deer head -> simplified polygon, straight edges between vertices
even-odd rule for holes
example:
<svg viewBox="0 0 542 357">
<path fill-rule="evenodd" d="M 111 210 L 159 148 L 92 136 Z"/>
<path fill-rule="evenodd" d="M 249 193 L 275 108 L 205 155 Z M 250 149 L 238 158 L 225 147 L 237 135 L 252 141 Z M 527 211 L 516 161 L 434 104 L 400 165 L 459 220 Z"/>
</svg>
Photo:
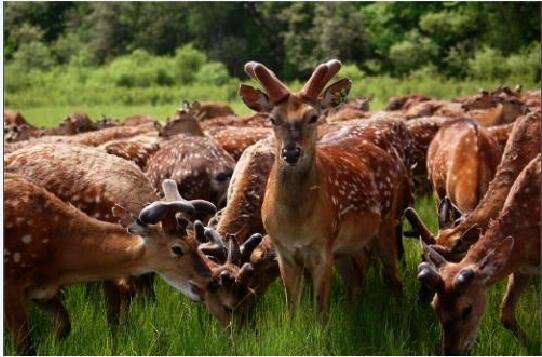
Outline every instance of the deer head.
<svg viewBox="0 0 542 357">
<path fill-rule="evenodd" d="M 475 243 L 479 238 L 481 234 L 481 228 L 476 224 L 469 226 L 460 224 L 450 228 L 441 228 L 436 236 L 427 228 L 413 207 L 408 207 L 405 211 L 405 217 L 409 222 L 412 229 L 404 233 L 407 238 L 421 238 L 425 244 L 429 246 L 450 261 L 457 261 L 461 260 L 471 245 Z M 443 208 L 439 207 L 439 217 L 441 209 Z"/>
<path fill-rule="evenodd" d="M 487 289 L 486 283 L 501 269 L 508 259 L 513 247 L 514 242 L 513 237 L 509 236 L 495 243 L 492 249 L 488 250 L 482 258 L 476 261 L 465 259 L 458 263 L 451 263 L 430 246 L 420 240 L 424 256 L 426 261 L 420 264 L 418 270 L 418 280 L 436 293 L 432 305 L 443 327 L 443 334 L 441 343 L 442 353 L 449 355 L 456 355 L 468 353 L 472 347 L 486 303 L 485 293 Z"/>
<path fill-rule="evenodd" d="M 165 195 L 165 201 L 154 202 L 143 208 L 137 217 L 132 216 L 123 207 L 116 205 L 112 208 L 113 214 L 118 219 L 120 224 L 130 233 L 143 238 L 146 251 L 148 264 L 154 267 L 164 280 L 188 297 L 193 300 L 201 300 L 203 290 L 211 278 L 211 272 L 207 267 L 205 258 L 198 248 L 198 244 L 186 233 L 190 222 L 186 217 L 201 212 L 211 215 L 216 213 L 216 207 L 211 203 L 200 200 L 187 201 L 182 199 L 177 190 L 175 181 L 169 179 L 163 181 L 162 185 Z"/>
<path fill-rule="evenodd" d="M 322 110 L 326 108 L 336 106 L 341 103 L 349 92 L 351 87 L 351 81 L 347 79 L 340 80 L 330 85 L 324 90 L 326 84 L 339 70 L 342 64 L 335 59 L 316 67 L 308 81 L 298 93 L 291 93 L 284 83 L 279 80 L 271 70 L 257 62 L 250 62 L 245 65 L 245 72 L 253 79 L 260 83 L 264 87 L 264 92 L 243 83 L 240 88 L 240 94 L 245 104 L 250 108 L 259 112 L 267 112 L 272 123 L 277 141 L 278 155 L 286 166 L 294 166 L 301 167 L 310 165 L 314 157 L 314 150 L 317 132 L 317 121 Z"/>
<path fill-rule="evenodd" d="M 196 239 L 200 244 L 200 250 L 210 259 L 215 262 L 213 269 L 213 278 L 206 288 L 204 301 L 207 308 L 224 328 L 235 325 L 240 326 L 245 322 L 250 310 L 255 305 L 256 297 L 253 279 L 257 273 L 262 275 L 266 273 L 266 269 L 274 263 L 274 253 L 269 249 L 264 249 L 256 258 L 251 260 L 251 256 L 263 239 L 262 235 L 257 233 L 252 235 L 242 244 L 238 243 L 235 235 L 230 234 L 223 240 L 215 229 L 209 227 L 203 228 L 201 222 L 195 221 L 194 226 L 194 232 Z M 265 280 L 265 277 L 259 276 L 259 280 Z"/>
</svg>

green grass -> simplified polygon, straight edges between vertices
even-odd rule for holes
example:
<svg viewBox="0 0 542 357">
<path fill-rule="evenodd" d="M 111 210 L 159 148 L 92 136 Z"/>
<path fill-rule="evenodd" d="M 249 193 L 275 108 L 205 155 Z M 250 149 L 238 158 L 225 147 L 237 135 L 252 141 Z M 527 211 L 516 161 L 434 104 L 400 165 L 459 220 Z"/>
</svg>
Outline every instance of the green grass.
<svg viewBox="0 0 542 357">
<path fill-rule="evenodd" d="M 71 286 L 66 289 L 66 304 L 72 320 L 72 333 L 64 342 L 58 342 L 55 338 L 49 321 L 36 307 L 31 308 L 32 335 L 38 354 L 53 355 L 306 355 L 426 355 L 436 353 L 439 330 L 437 318 L 430 306 L 421 306 L 417 301 L 418 283 L 415 277 L 420 255 L 419 244 L 409 239 L 405 244 L 406 251 L 405 262 L 401 269 L 407 297 L 400 306 L 396 303 L 389 288 L 383 284 L 377 269 L 370 269 L 365 293 L 361 299 L 353 303 L 345 302 L 342 282 L 336 276 L 333 284 L 331 304 L 331 318 L 325 325 L 315 321 L 308 292 L 304 297 L 299 313 L 291 320 L 287 317 L 281 283 L 278 279 L 258 303 L 253 326 L 232 335 L 222 331 L 214 320 L 200 304 L 192 303 L 161 281 L 156 283 L 157 298 L 155 303 L 145 304 L 137 301 L 132 305 L 127 324 L 113 331 L 106 324 L 102 291 L 96 288 L 87 294 L 84 286 Z M 499 283 L 489 291 L 487 310 L 483 318 L 473 355 L 540 355 L 540 331 L 541 317 L 539 281 L 537 277 L 521 298 L 517 311 L 518 319 L 532 341 L 526 345 L 519 343 L 510 332 L 502 327 L 498 318 L 498 308 L 506 282 Z M 433 230 L 437 226 L 433 201 L 426 197 L 418 202 L 417 209 Z M 4 334 L 4 354 L 14 354 L 14 349 L 9 335 Z"/>
</svg>

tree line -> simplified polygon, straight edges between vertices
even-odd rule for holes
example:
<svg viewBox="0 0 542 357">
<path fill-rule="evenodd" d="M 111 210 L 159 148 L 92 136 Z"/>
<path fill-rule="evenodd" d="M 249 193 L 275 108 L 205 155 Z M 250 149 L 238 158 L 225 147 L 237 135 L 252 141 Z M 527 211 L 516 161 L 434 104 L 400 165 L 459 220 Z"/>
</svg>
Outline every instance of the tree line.
<svg viewBox="0 0 542 357">
<path fill-rule="evenodd" d="M 116 58 L 139 51 L 157 56 L 175 56 L 179 48 L 188 46 L 203 53 L 210 60 L 223 64 L 231 76 L 241 77 L 245 61 L 256 59 L 273 68 L 285 80 L 304 79 L 316 64 L 334 56 L 355 66 L 365 74 L 401 77 L 416 71 L 432 71 L 454 78 L 464 78 L 476 70 L 488 76 L 498 76 L 507 71 L 526 71 L 535 83 L 540 80 L 540 50 L 541 2 L 436 2 L 426 3 L 392 2 L 363 3 L 353 2 L 42 2 L 6 2 L 4 6 L 4 62 L 45 70 L 59 65 L 102 66 L 110 63 Z"/>
</svg>

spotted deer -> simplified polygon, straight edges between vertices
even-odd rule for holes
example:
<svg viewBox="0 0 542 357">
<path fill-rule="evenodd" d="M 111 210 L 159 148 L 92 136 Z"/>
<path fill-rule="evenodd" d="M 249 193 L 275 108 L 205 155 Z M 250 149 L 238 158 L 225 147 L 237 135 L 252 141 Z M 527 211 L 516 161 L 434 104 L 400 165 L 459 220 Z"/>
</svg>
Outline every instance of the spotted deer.
<svg viewBox="0 0 542 357">
<path fill-rule="evenodd" d="M 160 139 L 158 136 L 150 134 L 144 134 L 131 137 L 133 138 L 111 140 L 97 147 L 99 149 L 123 159 L 133 162 L 145 173 L 146 170 L 147 163 L 152 154 L 160 149 Z"/>
<path fill-rule="evenodd" d="M 112 215 L 112 209 L 115 204 L 120 204 L 131 214 L 136 215 L 147 204 L 158 200 L 158 196 L 148 179 L 134 164 L 103 152 L 90 148 L 67 145 L 38 145 L 7 154 L 4 159 L 5 170 L 22 176 L 36 185 L 45 189 L 54 194 L 63 201 L 71 204 L 90 216 L 103 221 L 116 222 L 117 218 Z M 136 280 L 125 278 L 114 281 L 105 281 L 104 286 L 107 304 L 107 314 L 109 323 L 116 324 L 125 318 L 135 288 L 140 291 L 143 297 L 154 298 L 153 280 L 151 276 L 145 276 Z"/>
<path fill-rule="evenodd" d="M 487 229 L 490 219 L 496 218 L 501 210 L 514 181 L 526 164 L 536 156 L 540 150 L 540 128 L 541 121 L 540 112 L 521 117 L 515 122 L 513 130 L 508 140 L 494 178 L 490 182 L 486 194 L 471 213 L 457 218 L 450 227 L 441 229 L 434 235 L 424 224 L 414 209 L 408 208 L 405 215 L 413 230 L 404 233 L 406 237 L 422 238 L 425 244 L 429 245 L 448 260 L 453 261 L 459 261 L 465 254 L 471 245 L 479 239 L 480 235 Z M 433 294 L 422 286 L 420 293 L 420 301 L 428 301 Z M 451 214 L 444 212 L 444 217 Z"/>
<path fill-rule="evenodd" d="M 181 136 L 169 140 L 162 145 L 160 149 L 151 156 L 147 164 L 147 174 L 153 186 L 158 190 L 163 179 L 170 178 L 176 181 L 182 197 L 193 199 L 206 199 L 221 207 L 225 204 L 228 185 L 235 163 L 231 156 L 217 145 L 214 140 L 207 137 Z"/>
<path fill-rule="evenodd" d="M 110 280 L 129 274 L 136 275 L 152 272 L 158 273 L 166 282 L 194 300 L 202 298 L 198 292 L 208 284 L 210 275 L 195 242 L 190 240 L 179 224 L 175 214 L 182 212 L 191 215 L 198 210 L 213 211 L 215 206 L 203 201 L 190 202 L 178 199 L 174 182 L 164 181 L 167 202 L 156 201 L 145 207 L 135 217 L 118 205 L 111 210 L 121 224 L 101 221 L 86 215 L 76 208 L 62 201 L 53 194 L 20 176 L 8 173 L 5 177 L 4 276 L 4 313 L 6 324 L 15 339 L 18 353 L 27 355 L 34 354 L 25 304 L 26 299 L 34 300 L 58 322 L 58 335 L 66 336 L 70 329 L 68 313 L 58 295 L 59 289 L 63 286 L 76 283 Z"/>
<path fill-rule="evenodd" d="M 316 123 L 322 108 L 336 106 L 349 91 L 351 86 L 350 80 L 344 79 L 329 85 L 321 96 L 325 84 L 336 74 L 342 64 L 337 60 L 332 60 L 317 67 L 309 80 L 299 93 L 291 93 L 285 85 L 277 79 L 273 72 L 259 63 L 250 62 L 245 65 L 245 72 L 265 88 L 266 94 L 243 83 L 240 88 L 240 96 L 249 108 L 262 112 L 269 112 L 273 124 L 276 142 L 275 160 L 268 183 L 262 208 L 262 218 L 264 226 L 276 250 L 288 304 L 294 311 L 301 297 L 303 272 L 307 269 L 312 275 L 316 308 L 325 315 L 327 311 L 333 264 L 348 262 L 358 254 L 362 254 L 368 244 L 375 242 L 383 262 L 385 275 L 393 287 L 397 297 L 402 297 L 402 284 L 399 279 L 396 265 L 397 253 L 397 242 L 394 232 L 400 221 L 400 193 L 408 183 L 406 171 L 401 162 L 374 145 L 352 138 L 316 145 Z"/>
<path fill-rule="evenodd" d="M 442 352 L 451 355 L 467 354 L 473 346 L 480 320 L 485 310 L 486 300 L 486 291 L 490 287 L 508 276 L 507 289 L 500 308 L 500 318 L 504 326 L 512 331 L 517 336 L 525 341 L 525 333 L 518 324 L 514 312 L 520 296 L 526 288 L 530 275 L 540 274 L 540 188 L 542 184 L 541 167 L 541 153 L 528 163 L 517 177 L 497 218 L 491 221 L 488 228 L 479 240 L 469 250 L 463 259 L 456 263 L 449 262 L 430 246 L 421 241 L 426 262 L 420 264 L 418 271 L 418 278 L 421 283 L 436 292 L 433 306 L 443 327 Z"/>
<path fill-rule="evenodd" d="M 453 223 L 452 217 L 458 217 L 472 212 L 487 190 L 489 183 L 494 176 L 502 154 L 489 132 L 472 120 L 456 120 L 443 125 L 432 140 L 428 150 L 427 161 L 428 175 L 432 184 L 434 196 L 439 203 L 439 228 L 449 228 Z"/>
<path fill-rule="evenodd" d="M 456 260 L 461 258 L 471 244 L 477 240 L 481 232 L 485 231 L 490 220 L 497 217 L 515 180 L 521 171 L 540 151 L 541 140 L 539 135 L 541 128 L 541 118 L 540 111 L 519 118 L 515 123 L 511 134 L 507 142 L 495 175 L 491 181 L 485 195 L 472 212 L 458 220 L 454 226 L 440 230 L 435 237 L 425 226 L 414 210 L 409 208 L 405 215 L 414 230 L 406 235 L 412 235 L 417 238 L 421 236 L 426 244 L 430 245 L 449 260 Z"/>
<path fill-rule="evenodd" d="M 443 125 L 449 121 L 449 119 L 445 117 L 425 117 L 407 121 L 406 125 L 411 137 L 411 143 L 409 155 L 410 156 L 411 170 L 415 189 L 420 192 L 431 192 L 431 185 L 428 179 L 427 164 L 427 155 L 430 144 L 442 125 Z"/>
<path fill-rule="evenodd" d="M 12 152 L 25 147 L 44 144 L 68 144 L 72 145 L 97 147 L 111 140 L 124 138 L 128 138 L 143 134 L 155 132 L 155 125 L 152 123 L 133 126 L 117 126 L 105 128 L 94 132 L 89 132 L 71 136 L 57 135 L 39 137 L 17 142 L 12 144 L 8 148 L 8 152 Z"/>
<path fill-rule="evenodd" d="M 206 131 L 217 141 L 218 145 L 226 151 L 233 157 L 235 161 L 239 160 L 244 150 L 250 146 L 255 144 L 258 140 L 266 138 L 272 135 L 272 131 L 270 128 L 250 127 L 220 127 L 220 129 L 212 132 L 210 130 Z"/>
<path fill-rule="evenodd" d="M 202 243 L 200 247 L 203 253 L 210 257 L 214 263 L 210 269 L 214 272 L 215 280 L 206 291 L 204 301 L 208 310 L 214 315 L 223 327 L 235 325 L 240 327 L 248 317 L 257 300 L 266 290 L 279 274 L 275 253 L 269 238 L 261 237 L 264 232 L 261 216 L 261 208 L 269 174 L 274 161 L 275 150 L 273 137 L 259 142 L 245 150 L 235 168 L 228 191 L 228 204 L 219 212 L 219 216 L 205 228 L 198 222 L 194 222 L 196 240 Z"/>
</svg>

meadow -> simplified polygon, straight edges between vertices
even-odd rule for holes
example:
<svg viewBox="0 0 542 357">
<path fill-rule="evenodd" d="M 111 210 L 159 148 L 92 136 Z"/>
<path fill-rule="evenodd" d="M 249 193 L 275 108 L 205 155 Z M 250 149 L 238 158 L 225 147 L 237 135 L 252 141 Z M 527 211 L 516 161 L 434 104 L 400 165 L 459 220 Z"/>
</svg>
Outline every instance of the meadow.
<svg viewBox="0 0 542 357">
<path fill-rule="evenodd" d="M 415 277 L 420 257 L 419 242 L 405 239 L 406 254 L 401 266 L 406 298 L 400 306 L 394 299 L 390 289 L 383 283 L 378 269 L 370 268 L 365 291 L 361 299 L 351 302 L 344 299 L 344 287 L 338 276 L 334 279 L 331 303 L 331 317 L 327 323 L 315 322 L 309 289 L 307 288 L 298 314 L 291 319 L 286 312 L 281 282 L 278 278 L 259 302 L 253 320 L 245 329 L 235 332 L 223 331 L 202 305 L 191 302 L 159 279 L 156 283 L 157 298 L 153 304 L 136 300 L 132 305 L 126 325 L 112 329 L 107 325 L 102 291 L 96 286 L 88 292 L 83 285 L 65 288 L 65 302 L 71 317 L 72 334 L 62 342 L 55 339 L 50 319 L 35 307 L 31 308 L 31 333 L 39 354 L 48 355 L 427 355 L 436 354 L 440 332 L 437 317 L 429 305 L 422 305 L 417 300 L 419 285 Z M 471 353 L 475 355 L 539 355 L 541 351 L 540 326 L 541 322 L 540 293 L 540 280 L 536 278 L 521 298 L 517 311 L 518 321 L 525 329 L 530 340 L 526 345 L 521 344 L 510 332 L 501 326 L 498 316 L 498 307 L 505 288 L 505 281 L 489 290 L 487 310 L 483 318 L 475 347 Z M 417 200 L 416 208 L 432 230 L 437 227 L 432 198 L 423 197 Z M 15 354 L 9 334 L 4 334 L 4 354 Z"/>
<path fill-rule="evenodd" d="M 244 329 L 236 332 L 223 331 L 202 305 L 191 302 L 157 278 L 156 285 L 157 297 L 155 303 L 133 302 L 126 325 L 111 329 L 106 322 L 103 293 L 97 286 L 89 291 L 84 285 L 65 288 L 65 302 L 72 321 L 72 334 L 63 341 L 56 341 L 50 319 L 30 303 L 32 335 L 38 353 L 45 355 L 352 355 L 429 355 L 437 353 L 440 329 L 436 315 L 430 306 L 421 305 L 417 300 L 419 285 L 415 277 L 420 258 L 420 247 L 417 241 L 405 240 L 406 255 L 401 267 L 406 296 L 401 306 L 395 302 L 389 288 L 383 284 L 378 268 L 370 270 L 364 295 L 361 299 L 351 302 L 344 300 L 344 284 L 335 276 L 331 304 L 331 318 L 324 324 L 315 321 L 308 287 L 299 314 L 292 318 L 287 316 L 281 282 L 278 278 L 259 302 L 252 323 Z M 130 88 L 84 85 L 73 82 L 38 82 L 26 90 L 4 92 L 4 109 L 20 110 L 31 124 L 42 126 L 54 126 L 73 111 L 83 111 L 96 120 L 103 115 L 119 119 L 138 113 L 147 114 L 161 121 L 172 116 L 182 100 L 217 100 L 229 103 L 239 115 L 250 113 L 238 98 L 237 92 L 239 80 L 223 85 L 192 84 L 184 86 L 158 86 Z M 490 290 L 487 311 L 483 318 L 477 341 L 472 353 L 476 355 L 541 355 L 541 298 L 540 279 L 536 278 L 521 299 L 517 310 L 518 320 L 531 340 L 524 346 L 499 322 L 498 309 L 506 284 L 502 282 Z M 402 80 L 385 77 L 355 78 L 351 96 L 372 95 L 371 110 L 383 109 L 390 96 L 415 93 L 431 95 L 441 98 L 451 98 L 476 93 L 480 88 L 495 89 L 500 83 L 493 81 L 459 81 L 441 78 L 415 77 Z M 435 207 L 431 197 L 421 197 L 415 205 L 432 230 L 436 229 Z M 9 334 L 4 333 L 4 354 L 15 353 Z M 289 84 L 293 88 L 300 88 L 298 82 Z"/>
</svg>

